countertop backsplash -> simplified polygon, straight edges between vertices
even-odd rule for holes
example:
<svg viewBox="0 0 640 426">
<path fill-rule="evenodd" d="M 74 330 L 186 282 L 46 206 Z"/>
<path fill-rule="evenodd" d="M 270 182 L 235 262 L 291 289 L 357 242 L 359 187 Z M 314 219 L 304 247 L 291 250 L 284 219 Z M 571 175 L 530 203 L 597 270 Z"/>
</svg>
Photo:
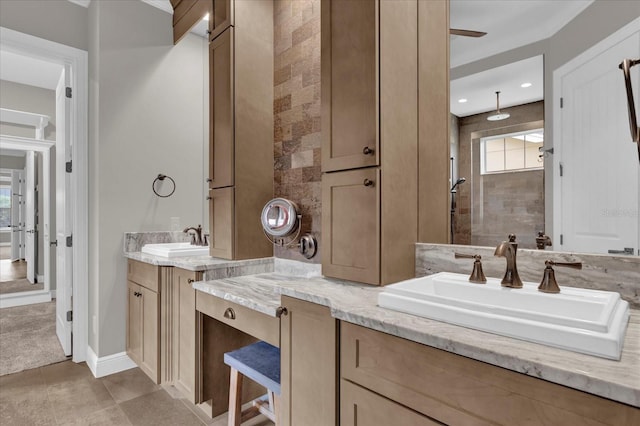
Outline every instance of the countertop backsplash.
<svg viewBox="0 0 640 426">
<path fill-rule="evenodd" d="M 175 242 L 190 242 L 190 236 L 181 231 L 154 231 L 152 232 L 125 232 L 124 237 L 123 251 L 126 253 L 135 252 L 140 252 L 142 248 L 145 244 L 174 243 Z"/>
<path fill-rule="evenodd" d="M 635 308 L 640 308 L 640 256 L 621 256 L 560 252 L 540 250 L 519 249 L 517 255 L 517 269 L 523 281 L 540 283 L 545 267 L 545 260 L 549 259 L 560 262 L 582 262 L 583 266 L 581 270 L 561 267 L 555 267 L 555 274 L 559 286 L 587 288 L 617 292 Z M 473 246 L 418 243 L 416 247 L 416 277 L 442 272 L 471 273 L 473 268 L 473 259 L 454 259 L 454 252 L 481 255 L 484 273 L 488 277 L 502 278 L 506 268 L 506 259 L 494 256 L 494 248 Z"/>
</svg>

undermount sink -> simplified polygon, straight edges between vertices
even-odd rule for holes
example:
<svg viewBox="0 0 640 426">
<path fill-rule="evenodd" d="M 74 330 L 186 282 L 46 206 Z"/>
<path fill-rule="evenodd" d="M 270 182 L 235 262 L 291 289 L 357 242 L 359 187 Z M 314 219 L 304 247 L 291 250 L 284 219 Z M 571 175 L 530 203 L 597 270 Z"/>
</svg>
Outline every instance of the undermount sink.
<svg viewBox="0 0 640 426">
<path fill-rule="evenodd" d="M 168 258 L 192 256 L 204 256 L 209 255 L 209 246 L 200 246 L 192 245 L 187 242 L 183 242 L 179 243 L 145 244 L 141 250 L 144 253 Z"/>
<path fill-rule="evenodd" d="M 378 296 L 378 306 L 453 324 L 596 356 L 619 360 L 629 317 L 629 305 L 615 292 L 563 287 L 558 295 L 539 292 L 537 284 L 525 282 L 522 289 L 514 289 L 501 286 L 500 279 L 488 278 L 486 284 L 469 283 L 467 275 L 451 273 L 439 273 L 433 275 L 412 279 L 387 286 Z"/>
</svg>

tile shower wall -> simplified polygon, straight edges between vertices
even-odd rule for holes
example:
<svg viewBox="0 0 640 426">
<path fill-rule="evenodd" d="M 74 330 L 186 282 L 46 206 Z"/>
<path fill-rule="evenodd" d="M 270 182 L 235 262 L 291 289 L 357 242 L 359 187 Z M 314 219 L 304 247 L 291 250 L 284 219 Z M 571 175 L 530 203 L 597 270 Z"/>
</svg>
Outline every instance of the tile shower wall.
<svg viewBox="0 0 640 426">
<path fill-rule="evenodd" d="M 298 205 L 303 216 L 302 232 L 313 232 L 321 245 L 321 154 L 320 63 L 320 0 L 275 0 L 274 7 L 274 196 L 290 199 Z M 295 247 L 291 248 L 276 247 L 274 256 L 289 259 L 304 260 Z M 320 263 L 320 256 L 316 255 L 310 262 Z"/>
<path fill-rule="evenodd" d="M 479 138 L 532 129 L 543 126 L 544 102 L 540 101 L 532 103 L 503 109 L 512 115 L 508 120 L 494 122 L 487 121 L 486 117 L 494 112 L 475 115 L 458 119 L 459 133 L 457 166 L 459 177 L 465 177 L 468 181 L 458 187 L 457 198 L 457 207 L 454 218 L 455 233 L 454 240 L 456 244 L 492 245 L 503 238 L 503 228 L 517 233 L 522 248 L 535 248 L 536 231 L 544 229 L 544 191 L 542 171 L 519 172 L 485 177 L 480 176 L 480 159 Z"/>
</svg>

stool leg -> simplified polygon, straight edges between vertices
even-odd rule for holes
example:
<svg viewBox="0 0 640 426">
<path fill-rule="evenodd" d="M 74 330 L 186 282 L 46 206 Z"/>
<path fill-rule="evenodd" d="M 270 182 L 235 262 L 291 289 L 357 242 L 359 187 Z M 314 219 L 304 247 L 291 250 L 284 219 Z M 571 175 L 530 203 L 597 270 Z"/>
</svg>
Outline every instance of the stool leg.
<svg viewBox="0 0 640 426">
<path fill-rule="evenodd" d="M 233 368 L 231 368 L 229 395 L 228 424 L 230 426 L 241 426 L 241 421 L 242 393 L 243 375 Z"/>
<path fill-rule="evenodd" d="M 280 423 L 280 413 L 281 409 L 280 404 L 280 395 L 276 395 L 275 393 L 271 392 L 272 397 L 271 398 L 272 410 L 274 414 L 274 422 L 275 426 L 278 426 Z"/>
</svg>

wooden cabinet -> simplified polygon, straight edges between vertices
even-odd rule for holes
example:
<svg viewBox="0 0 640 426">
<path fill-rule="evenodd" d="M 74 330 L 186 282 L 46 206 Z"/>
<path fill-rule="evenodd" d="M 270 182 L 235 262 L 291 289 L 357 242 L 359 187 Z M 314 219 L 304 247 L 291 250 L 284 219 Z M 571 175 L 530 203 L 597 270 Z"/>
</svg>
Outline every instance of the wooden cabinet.
<svg viewBox="0 0 640 426">
<path fill-rule="evenodd" d="M 448 196 L 447 173 L 443 173 L 443 180 L 426 181 L 419 177 L 419 159 L 432 143 L 441 145 L 448 154 L 448 138 L 440 138 L 434 127 L 425 130 L 427 120 L 419 105 L 429 105 L 430 79 L 424 77 L 433 70 L 423 65 L 427 53 L 434 69 L 448 71 L 447 49 L 430 52 L 429 42 L 418 42 L 428 26 L 431 33 L 448 33 L 448 1 L 388 1 L 372 0 L 352 1 L 328 0 L 321 3 L 322 46 L 323 210 L 323 275 L 381 285 L 415 277 L 415 246 L 419 234 L 418 193 L 435 184 L 438 193 Z M 334 226 L 343 219 L 332 216 L 347 211 L 354 203 L 347 197 L 332 194 L 334 180 L 348 179 L 331 177 L 351 170 L 378 167 L 376 183 L 377 199 L 366 206 L 357 206 L 358 211 L 376 212 L 379 222 L 364 233 L 361 224 L 359 233 Z M 447 212 L 447 203 L 437 200 L 430 208 Z M 359 248 L 345 257 L 341 254 L 348 245 Z M 448 111 L 446 100 L 433 107 Z M 448 119 L 437 124 L 447 129 Z M 444 8 L 431 7 L 432 2 Z"/>
<path fill-rule="evenodd" d="M 376 407 L 384 417 L 382 407 L 387 404 L 401 418 L 400 411 L 415 412 L 445 424 L 503 425 L 546 424 L 580 425 L 586 424 L 629 425 L 640 424 L 640 411 L 636 408 L 518 373 L 349 323 L 341 322 L 341 375 L 343 380 L 373 392 L 378 400 Z M 373 396 L 347 385 L 348 391 L 341 397 L 342 417 L 348 424 L 353 415 L 353 404 L 359 401 L 358 413 L 372 403 Z M 417 420 L 405 424 L 431 424 Z M 376 421 L 368 424 L 389 424 Z M 421 418 L 407 414 L 411 418 Z"/>
<path fill-rule="evenodd" d="M 171 348 L 172 364 L 171 368 L 173 385 L 191 402 L 195 402 L 196 398 L 196 291 L 192 286 L 193 281 L 202 280 L 202 273 L 174 268 L 172 280 L 171 319 Z"/>
<path fill-rule="evenodd" d="M 173 17 L 173 32 L 174 44 L 176 44 L 199 22 L 208 14 L 211 15 L 212 9 L 214 2 L 211 0 L 171 0 L 171 4 L 174 10 Z"/>
<path fill-rule="evenodd" d="M 245 259 L 271 256 L 273 252 L 272 244 L 264 237 L 259 219 L 263 206 L 273 197 L 273 3 L 269 0 L 256 2 L 251 0 L 214 0 L 214 29 L 210 45 L 210 143 L 209 174 L 210 224 L 212 244 L 210 252 L 211 256 L 229 259 Z"/>
<path fill-rule="evenodd" d="M 337 376 L 338 372 L 337 359 L 337 348 L 338 322 L 331 315 L 329 308 L 315 304 L 283 296 L 281 304 L 287 309 L 287 314 L 281 317 L 281 398 L 282 403 L 281 420 L 283 425 L 311 425 L 318 426 L 339 424 L 337 417 Z"/>
<path fill-rule="evenodd" d="M 443 425 L 439 422 L 436 422 L 405 407 L 366 389 L 345 380 L 341 380 L 341 401 L 340 412 L 341 410 L 340 422 L 341 426 L 397 425 L 408 426 L 418 426 Z"/>
<path fill-rule="evenodd" d="M 127 355 L 156 383 L 160 383 L 160 296 L 158 292 L 159 286 L 159 267 L 129 260 L 127 287 L 128 291 L 127 326 L 126 347 Z"/>
<path fill-rule="evenodd" d="M 196 403 L 203 403 L 202 407 L 206 407 L 207 414 L 213 417 L 228 411 L 229 391 L 230 369 L 223 361 L 224 353 L 237 349 L 261 339 L 275 346 L 280 346 L 280 320 L 276 318 L 196 290 L 196 305 L 197 315 L 196 332 L 198 337 L 196 343 L 196 353 L 197 357 L 196 368 Z M 243 403 L 265 394 L 265 389 L 253 381 L 248 380 L 243 384 L 242 397 Z"/>
<path fill-rule="evenodd" d="M 367 168 L 357 170 L 325 174 L 322 181 L 323 189 L 323 239 L 322 254 L 324 275 L 377 285 L 380 279 L 380 209 L 380 172 L 378 168 Z"/>
</svg>

